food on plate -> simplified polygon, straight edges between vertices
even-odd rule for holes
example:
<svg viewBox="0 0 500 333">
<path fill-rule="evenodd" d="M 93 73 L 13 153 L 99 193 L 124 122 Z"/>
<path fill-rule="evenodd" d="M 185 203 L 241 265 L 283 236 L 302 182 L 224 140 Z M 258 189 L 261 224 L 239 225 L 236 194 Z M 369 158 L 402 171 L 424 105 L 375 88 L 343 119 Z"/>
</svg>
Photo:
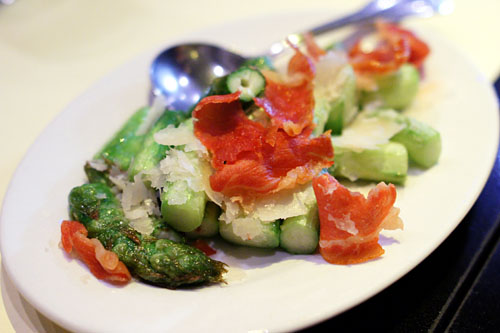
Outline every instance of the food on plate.
<svg viewBox="0 0 500 333">
<path fill-rule="evenodd" d="M 330 175 L 324 174 L 314 179 L 313 186 L 319 207 L 320 227 L 319 251 L 325 260 L 334 264 L 355 264 L 379 257 L 385 252 L 378 242 L 379 234 L 382 229 L 403 229 L 403 224 L 399 216 L 399 209 L 393 206 L 396 199 L 396 190 L 394 185 L 390 184 L 380 183 L 369 192 L 366 198 L 358 192 L 351 192 Z"/>
<path fill-rule="evenodd" d="M 69 195 L 70 209 L 71 218 L 80 222 L 81 234 L 92 238 L 90 242 L 96 241 L 107 249 L 117 254 L 120 261 L 124 263 L 134 275 L 145 281 L 170 288 L 174 288 L 180 285 L 222 281 L 222 275 L 225 271 L 224 264 L 208 257 L 201 251 L 185 244 L 181 241 L 175 242 L 168 238 L 158 238 L 154 236 L 166 229 L 157 218 L 153 223 L 156 230 L 149 235 L 140 233 L 129 225 L 118 200 L 113 192 L 107 185 L 100 183 L 90 183 L 73 188 Z M 79 254 L 81 252 L 73 236 L 73 245 Z M 98 256 L 97 249 L 94 255 Z"/>
<path fill-rule="evenodd" d="M 396 186 L 383 182 L 404 185 L 409 167 L 429 168 L 438 162 L 441 149 L 441 137 L 435 129 L 403 114 L 416 96 L 428 47 L 412 33 L 392 23 L 378 22 L 376 33 L 361 40 L 350 50 L 321 48 L 310 35 L 306 35 L 304 50 L 290 43 L 292 54 L 285 68 L 277 68 L 265 57 L 250 60 L 232 73 L 215 79 L 206 94 L 187 114 L 166 109 L 160 97 L 151 106 L 139 109 L 84 167 L 89 183 L 74 188 L 69 195 L 70 220 L 62 223 L 62 245 L 68 253 L 74 250 L 96 277 L 117 284 L 124 284 L 133 276 L 147 283 L 173 288 L 189 285 L 223 282 L 227 265 L 209 257 L 217 252 L 203 240 L 218 236 L 233 244 L 253 247 L 281 249 L 294 254 L 311 254 L 318 250 L 326 261 L 335 264 L 356 264 L 380 257 L 385 252 L 378 243 L 380 230 L 402 229 L 403 225 L 396 207 Z M 350 191 L 333 177 L 378 182 L 365 199 L 362 194 Z"/>
<path fill-rule="evenodd" d="M 130 272 L 124 264 L 119 260 L 117 254 L 111 251 L 105 250 L 101 242 L 97 238 L 89 239 L 87 230 L 83 224 L 73 221 L 63 221 L 61 225 L 61 240 L 63 248 L 68 254 L 75 251 L 79 257 L 83 260 L 90 270 L 97 278 L 119 285 L 128 283 L 131 278 Z"/>
</svg>

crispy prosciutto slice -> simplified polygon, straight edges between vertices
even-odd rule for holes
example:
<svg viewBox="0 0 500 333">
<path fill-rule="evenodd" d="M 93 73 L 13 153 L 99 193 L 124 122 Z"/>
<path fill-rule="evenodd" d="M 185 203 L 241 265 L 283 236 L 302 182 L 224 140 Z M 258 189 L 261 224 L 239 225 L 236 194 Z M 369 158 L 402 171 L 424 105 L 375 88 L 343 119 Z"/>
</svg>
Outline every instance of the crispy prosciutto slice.
<svg viewBox="0 0 500 333">
<path fill-rule="evenodd" d="M 311 128 L 307 127 L 295 136 L 291 136 L 283 130 L 274 126 L 266 127 L 247 118 L 242 109 L 239 100 L 239 92 L 228 95 L 206 97 L 197 106 L 193 112 L 195 135 L 211 153 L 211 162 L 215 171 L 210 178 L 210 184 L 213 190 L 237 199 L 241 202 L 250 202 L 257 196 L 274 192 L 310 181 L 320 170 L 333 164 L 333 149 L 328 133 L 316 138 L 310 138 Z"/>
<path fill-rule="evenodd" d="M 417 67 L 421 66 L 423 62 L 430 52 L 430 49 L 428 45 L 420 39 L 412 32 L 401 27 L 396 24 L 380 21 L 377 25 L 378 30 L 385 34 L 390 35 L 392 34 L 397 35 L 408 40 L 410 51 L 408 62 L 413 64 Z"/>
<path fill-rule="evenodd" d="M 396 190 L 393 184 L 388 185 L 381 183 L 371 190 L 366 198 L 358 192 L 351 192 L 330 175 L 324 174 L 313 180 L 313 188 L 318 202 L 320 222 L 320 239 L 319 243 L 320 253 L 326 261 L 335 264 L 354 264 L 364 262 L 380 256 L 385 252 L 378 243 L 380 230 L 385 229 L 402 229 L 403 225 L 401 220 L 398 216 L 400 209 L 393 207 L 396 197 Z"/>
<path fill-rule="evenodd" d="M 105 249 L 99 240 L 87 238 L 88 232 L 84 225 L 75 221 L 63 221 L 61 225 L 61 240 L 64 250 L 68 253 L 75 251 L 82 260 L 87 265 L 94 276 L 98 278 L 114 284 L 120 285 L 127 284 L 131 279 L 131 275 L 126 266 L 120 261 L 115 253 Z"/>
<path fill-rule="evenodd" d="M 214 153 L 212 157 L 212 165 L 217 169 L 222 167 L 227 164 L 232 164 L 238 160 L 241 156 L 251 154 L 256 151 L 260 150 L 263 138 L 267 132 L 266 128 L 260 124 L 249 119 L 245 114 L 239 101 L 240 92 L 226 95 L 217 95 L 204 98 L 197 106 L 193 112 L 193 118 L 196 119 L 194 126 L 194 133 L 206 147 Z"/>
<path fill-rule="evenodd" d="M 411 63 L 418 67 L 420 67 L 430 51 L 429 47 L 422 41 L 416 37 L 413 33 L 394 24 L 382 21 L 377 21 L 376 26 L 380 41 L 373 50 L 369 52 L 365 52 L 361 46 L 363 40 L 359 40 L 349 51 L 349 57 L 352 65 L 356 72 L 363 74 L 382 74 L 391 72 L 396 70 L 405 63 Z"/>
<path fill-rule="evenodd" d="M 300 134 L 302 130 L 312 124 L 314 104 L 313 87 L 313 82 L 315 70 L 314 65 L 310 58 L 299 51 L 294 45 L 290 44 L 295 50 L 295 54 L 291 59 L 288 65 L 288 76 L 284 78 L 271 71 L 263 71 L 266 81 L 266 87 L 264 93 L 264 97 L 254 99 L 255 103 L 264 109 L 267 114 L 271 117 L 273 125 L 284 130 L 288 135 L 293 136 Z"/>
<path fill-rule="evenodd" d="M 316 62 L 323 56 L 326 54 L 326 51 L 319 46 L 316 42 L 312 33 L 308 33 L 304 34 L 304 40 L 306 47 L 308 55 Z"/>
</svg>

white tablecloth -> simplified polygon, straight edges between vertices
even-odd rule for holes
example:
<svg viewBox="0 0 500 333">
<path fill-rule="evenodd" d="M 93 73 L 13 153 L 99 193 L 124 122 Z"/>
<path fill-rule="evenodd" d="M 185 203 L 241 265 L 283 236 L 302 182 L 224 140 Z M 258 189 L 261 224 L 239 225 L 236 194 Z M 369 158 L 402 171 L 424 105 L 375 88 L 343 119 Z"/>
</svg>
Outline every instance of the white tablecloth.
<svg viewBox="0 0 500 333">
<path fill-rule="evenodd" d="M 74 99 L 97 80 L 116 67 L 125 63 L 140 53 L 158 46 L 177 36 L 225 21 L 233 21 L 258 15 L 323 8 L 332 11 L 332 17 L 356 9 L 366 1 L 354 0 L 349 2 L 341 0 L 255 0 L 250 3 L 227 0 L 214 1 L 190 0 L 176 1 L 154 0 L 88 1 L 64 0 L 18 0 L 11 5 L 0 7 L 0 137 L 2 158 L 0 164 L 0 203 L 5 195 L 10 180 L 16 167 L 29 147 L 46 125 Z M 500 30 L 500 0 L 455 0 L 455 9 L 452 15 L 421 20 L 421 25 L 433 29 L 455 44 L 460 51 L 470 58 L 487 78 L 492 81 L 500 74 L 500 42 L 496 36 Z M 7 276 L 3 273 L 1 277 L 0 332 L 61 332 L 60 328 L 36 312 L 19 294 Z"/>
</svg>

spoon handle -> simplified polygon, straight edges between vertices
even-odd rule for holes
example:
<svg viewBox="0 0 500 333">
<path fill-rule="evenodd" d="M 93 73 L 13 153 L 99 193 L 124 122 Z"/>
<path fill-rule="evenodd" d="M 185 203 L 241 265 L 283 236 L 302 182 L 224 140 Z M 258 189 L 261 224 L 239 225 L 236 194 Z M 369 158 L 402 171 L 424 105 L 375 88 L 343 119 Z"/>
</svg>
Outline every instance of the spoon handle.
<svg viewBox="0 0 500 333">
<path fill-rule="evenodd" d="M 313 35 L 317 35 L 337 29 L 351 24 L 366 23 L 364 22 L 371 21 L 377 17 L 381 17 L 388 8 L 381 7 L 381 0 L 374 0 L 376 1 L 371 1 L 359 10 L 350 14 L 326 23 L 312 29 L 310 31 Z M 389 8 L 395 7 L 395 3 L 394 5 Z"/>
<path fill-rule="evenodd" d="M 408 16 L 419 16 L 428 17 L 435 13 L 444 14 L 449 13 L 452 6 L 452 0 L 373 0 L 356 12 L 316 27 L 309 31 L 314 35 L 321 34 L 350 24 L 371 22 L 376 18 L 385 18 L 396 21 Z"/>
<path fill-rule="evenodd" d="M 347 37 L 344 44 L 350 43 L 357 39 L 364 34 L 373 30 L 373 23 L 376 18 L 384 18 L 393 21 L 398 21 L 406 17 L 411 16 L 428 17 L 437 13 L 442 15 L 449 14 L 453 9 L 453 4 L 452 0 L 372 0 L 359 10 L 349 15 L 338 18 L 326 23 L 307 30 L 315 36 L 352 24 L 358 24 L 360 29 L 352 35 Z M 301 44 L 304 40 L 304 33 L 296 33 L 287 36 L 286 40 L 272 44 L 267 54 L 270 58 L 275 59 L 285 51 L 289 49 L 287 39 L 296 44 Z"/>
</svg>

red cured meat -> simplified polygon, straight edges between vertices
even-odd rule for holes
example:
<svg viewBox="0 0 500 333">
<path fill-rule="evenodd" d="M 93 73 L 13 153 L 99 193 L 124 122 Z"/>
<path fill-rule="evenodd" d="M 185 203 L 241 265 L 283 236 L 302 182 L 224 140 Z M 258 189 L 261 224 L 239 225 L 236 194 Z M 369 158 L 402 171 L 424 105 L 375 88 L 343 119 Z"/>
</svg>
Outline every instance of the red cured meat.
<svg viewBox="0 0 500 333">
<path fill-rule="evenodd" d="M 381 74 L 391 72 L 396 70 L 405 63 L 411 63 L 418 67 L 420 67 L 430 51 L 429 47 L 422 41 L 416 37 L 413 33 L 394 24 L 382 21 L 378 21 L 376 27 L 381 40 L 372 52 L 364 52 L 361 47 L 361 40 L 356 43 L 349 51 L 349 57 L 352 65 L 356 72 L 367 74 Z"/>
<path fill-rule="evenodd" d="M 230 197 L 238 197 L 241 202 L 250 202 L 257 196 L 293 187 L 297 184 L 303 184 L 311 180 L 320 170 L 333 164 L 333 149 L 328 133 L 316 138 L 310 138 L 311 127 L 307 127 L 295 136 L 291 136 L 283 130 L 274 126 L 266 127 L 247 118 L 244 113 L 238 100 L 239 93 L 229 95 L 205 97 L 197 106 L 193 112 L 194 124 L 194 133 L 210 152 L 212 156 L 211 162 L 216 172 L 210 177 L 210 183 L 213 190 L 224 194 Z"/>
<path fill-rule="evenodd" d="M 326 54 L 326 51 L 321 48 L 316 42 L 313 35 L 311 33 L 308 33 L 304 34 L 304 41 L 306 45 L 308 55 L 311 57 L 317 62 L 322 56 Z"/>
<path fill-rule="evenodd" d="M 292 45 L 295 49 L 295 54 L 291 59 L 288 65 L 288 76 L 285 80 L 277 76 L 275 72 L 265 71 L 263 73 L 266 79 L 266 85 L 263 98 L 254 98 L 256 104 L 264 109 L 271 118 L 273 125 L 284 130 L 288 135 L 293 136 L 300 134 L 302 130 L 312 124 L 314 104 L 313 87 L 313 82 L 315 70 L 313 62 L 296 48 Z"/>
<path fill-rule="evenodd" d="M 63 221 L 61 225 L 61 240 L 64 250 L 68 253 L 75 251 L 81 259 L 89 268 L 92 273 L 95 277 L 117 285 L 127 284 L 131 279 L 131 275 L 126 266 L 120 261 L 115 253 L 110 251 L 105 250 L 101 243 L 96 239 L 91 239 L 87 238 L 88 233 L 83 224 L 75 221 Z"/>
<path fill-rule="evenodd" d="M 261 124 L 251 121 L 244 113 L 239 100 L 240 91 L 232 94 L 206 97 L 198 104 L 193 112 L 193 116 L 196 120 L 194 124 L 194 133 L 207 148 L 217 153 L 212 156 L 212 163 L 215 168 L 219 168 L 226 164 L 230 164 L 236 162 L 242 154 L 255 151 L 260 149 L 263 137 L 267 131 Z"/>
<path fill-rule="evenodd" d="M 324 174 L 313 180 L 313 187 L 318 203 L 320 222 L 320 232 L 319 251 L 325 260 L 334 264 L 354 264 L 364 262 L 380 256 L 385 252 L 378 243 L 380 230 L 402 228 L 402 223 L 398 216 L 399 210 L 393 207 L 396 199 L 396 190 L 394 185 L 381 183 L 371 190 L 366 198 L 358 192 L 351 192 L 330 175 Z"/>
</svg>

